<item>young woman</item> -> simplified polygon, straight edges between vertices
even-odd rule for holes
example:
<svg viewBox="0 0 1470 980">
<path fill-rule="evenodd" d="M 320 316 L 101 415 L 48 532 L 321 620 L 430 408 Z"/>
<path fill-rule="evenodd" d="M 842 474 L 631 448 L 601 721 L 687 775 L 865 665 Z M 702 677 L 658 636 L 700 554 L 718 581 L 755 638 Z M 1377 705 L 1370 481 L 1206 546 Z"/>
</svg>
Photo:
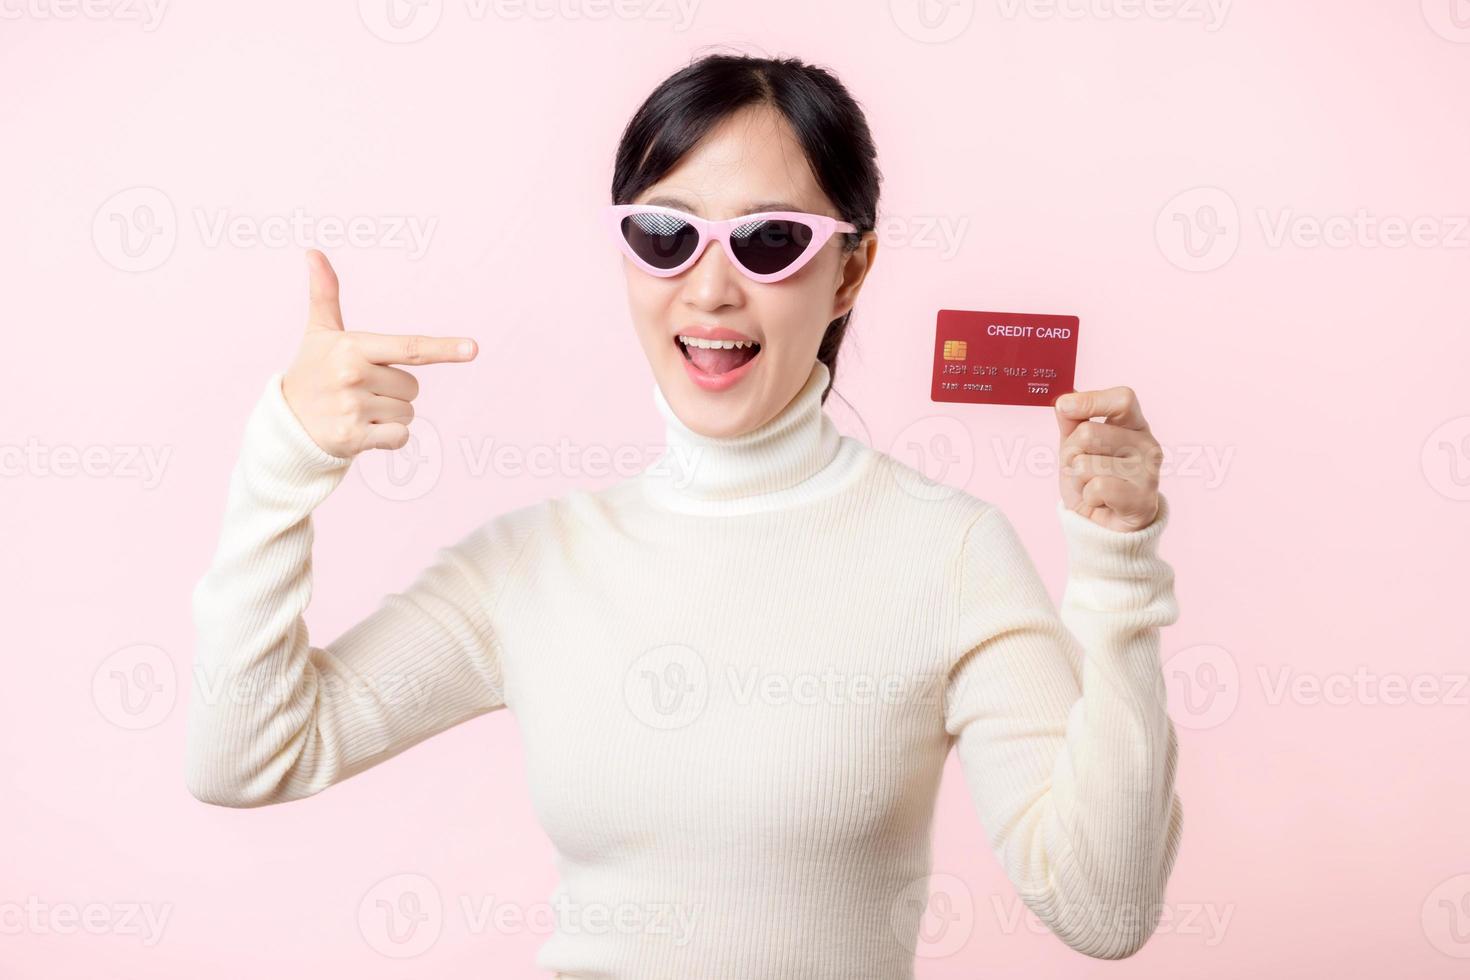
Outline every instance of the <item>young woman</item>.
<svg viewBox="0 0 1470 980">
<path fill-rule="evenodd" d="M 656 381 L 651 397 L 666 426 L 667 451 L 646 472 L 597 492 L 577 492 L 493 517 L 447 548 L 408 587 L 325 647 L 310 646 L 303 618 L 311 587 L 312 512 L 337 486 L 358 451 L 403 446 L 419 383 L 398 366 L 470 359 L 458 340 L 346 331 L 326 257 L 311 251 L 310 325 L 294 363 L 271 377 L 248 423 L 216 558 L 193 594 L 199 639 L 196 679 L 261 694 L 259 699 L 207 698 L 197 682 L 189 713 L 187 786 L 200 801 L 242 808 L 311 796 L 467 719 L 509 707 L 523 734 L 534 807 L 558 853 L 557 926 L 536 964 L 572 978 L 910 978 L 930 867 L 930 824 L 944 758 L 955 747 L 991 846 L 1023 900 L 1065 943 L 1093 957 L 1127 957 L 1153 933 L 1180 838 L 1182 811 L 1173 787 L 1177 746 L 1160 677 L 1159 628 L 1176 620 L 1172 569 L 1156 552 L 1168 509 L 1157 488 L 1157 446 L 1129 388 L 1082 392 L 1057 416 L 1062 435 L 1059 515 L 1069 548 L 1069 581 L 1058 612 L 1006 515 L 980 497 L 941 488 L 904 464 L 838 432 L 823 408 L 850 313 L 874 260 L 879 171 L 860 107 L 830 73 L 797 61 L 714 55 L 678 71 L 652 93 L 623 132 L 605 221 L 623 254 L 632 320 Z"/>
</svg>

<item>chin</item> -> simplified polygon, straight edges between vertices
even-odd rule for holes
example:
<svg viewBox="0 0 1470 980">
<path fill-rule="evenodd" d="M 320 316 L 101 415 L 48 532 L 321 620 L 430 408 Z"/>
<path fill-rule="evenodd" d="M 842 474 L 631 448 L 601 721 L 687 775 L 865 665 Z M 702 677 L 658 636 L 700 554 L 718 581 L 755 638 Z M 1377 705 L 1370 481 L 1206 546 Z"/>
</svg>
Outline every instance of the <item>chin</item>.
<svg viewBox="0 0 1470 980">
<path fill-rule="evenodd" d="M 748 430 L 749 399 L 744 393 L 732 391 L 713 393 L 700 388 L 686 377 L 682 366 L 674 365 L 679 374 L 675 376 L 669 390 L 675 394 L 669 401 L 682 422 L 692 430 L 707 437 L 720 438 L 735 436 Z"/>
</svg>

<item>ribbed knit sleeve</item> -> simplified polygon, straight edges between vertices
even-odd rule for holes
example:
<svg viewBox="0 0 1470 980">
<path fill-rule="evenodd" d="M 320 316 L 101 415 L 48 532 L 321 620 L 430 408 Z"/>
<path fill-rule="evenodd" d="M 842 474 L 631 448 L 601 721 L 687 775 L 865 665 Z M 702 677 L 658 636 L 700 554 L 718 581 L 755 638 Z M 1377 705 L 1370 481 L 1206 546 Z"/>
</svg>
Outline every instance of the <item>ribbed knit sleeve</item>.
<svg viewBox="0 0 1470 980">
<path fill-rule="evenodd" d="M 304 617 L 312 589 L 312 512 L 338 485 L 352 462 L 319 449 L 282 396 L 280 372 L 271 376 L 246 425 L 242 449 L 231 476 L 222 529 L 213 561 L 191 594 L 197 641 L 187 733 L 186 784 L 197 799 L 222 806 L 253 807 L 310 796 L 466 719 L 504 706 L 498 652 L 490 620 L 496 598 L 493 543 L 480 529 L 438 554 L 405 591 L 385 596 L 373 613 L 324 647 L 311 646 Z"/>
<path fill-rule="evenodd" d="M 1011 522 L 992 506 L 970 524 L 962 548 L 959 655 L 945 689 L 945 727 L 952 736 L 989 842 L 1022 900 L 1065 944 L 1091 957 L 1122 958 L 1139 950 L 1157 926 L 1182 830 L 1182 807 L 1174 788 L 1177 741 L 1166 707 L 1158 631 L 1178 618 L 1171 566 L 1158 556 L 1158 541 L 1168 519 L 1168 502 L 1161 497 L 1161 512 L 1146 528 L 1125 532 L 1106 529 L 1057 503 L 1069 553 L 1069 577 L 1058 613 Z"/>
</svg>

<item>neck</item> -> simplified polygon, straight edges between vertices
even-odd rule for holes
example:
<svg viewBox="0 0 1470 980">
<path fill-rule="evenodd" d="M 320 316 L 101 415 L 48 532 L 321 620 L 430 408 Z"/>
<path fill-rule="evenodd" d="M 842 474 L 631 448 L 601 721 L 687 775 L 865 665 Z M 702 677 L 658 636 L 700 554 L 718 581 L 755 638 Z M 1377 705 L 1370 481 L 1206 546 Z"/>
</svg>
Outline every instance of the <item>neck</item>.
<svg viewBox="0 0 1470 980">
<path fill-rule="evenodd" d="M 850 468 L 858 443 L 843 438 L 823 409 L 821 400 L 831 374 L 825 364 L 817 360 L 801 389 L 774 417 L 751 431 L 734 436 L 714 437 L 697 433 L 680 421 L 655 381 L 653 399 L 665 423 L 665 451 L 642 475 L 649 498 L 669 509 L 689 513 L 728 514 L 770 509 L 813 498 L 833 486 Z"/>
</svg>

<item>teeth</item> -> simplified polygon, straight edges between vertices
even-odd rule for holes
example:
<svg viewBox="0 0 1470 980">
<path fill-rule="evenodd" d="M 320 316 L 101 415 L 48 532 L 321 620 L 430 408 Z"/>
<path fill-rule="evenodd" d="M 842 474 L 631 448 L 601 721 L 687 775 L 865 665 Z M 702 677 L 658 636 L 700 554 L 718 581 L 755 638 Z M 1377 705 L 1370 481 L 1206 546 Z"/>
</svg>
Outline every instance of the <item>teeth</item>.
<svg viewBox="0 0 1470 980">
<path fill-rule="evenodd" d="M 710 349 L 728 349 L 754 347 L 758 345 L 753 341 L 710 340 L 684 335 L 678 335 L 679 341 L 689 346 Z"/>
</svg>

